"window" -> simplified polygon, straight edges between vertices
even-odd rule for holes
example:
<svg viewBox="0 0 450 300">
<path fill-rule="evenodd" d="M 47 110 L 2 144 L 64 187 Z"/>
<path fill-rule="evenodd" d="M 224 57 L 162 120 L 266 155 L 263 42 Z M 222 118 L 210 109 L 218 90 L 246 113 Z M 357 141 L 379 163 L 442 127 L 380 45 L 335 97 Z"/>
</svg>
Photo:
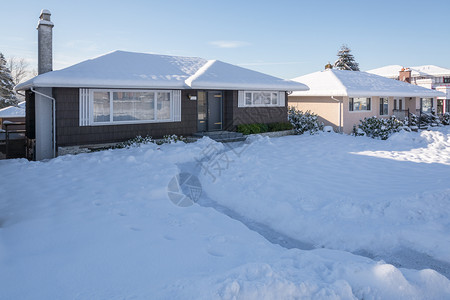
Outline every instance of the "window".
<svg viewBox="0 0 450 300">
<path fill-rule="evenodd" d="M 394 100 L 394 110 L 403 110 L 403 98 L 397 98 L 395 99 Z"/>
<path fill-rule="evenodd" d="M 450 83 L 450 77 L 444 77 L 443 79 L 443 83 Z"/>
<path fill-rule="evenodd" d="M 150 120 L 155 120 L 154 111 L 154 92 L 113 92 L 113 122 L 127 121 Z M 95 114 L 95 108 L 94 111 Z"/>
<path fill-rule="evenodd" d="M 424 113 L 430 113 L 432 112 L 433 102 L 433 98 L 421 98 L 420 103 L 421 101 L 421 112 Z"/>
<path fill-rule="evenodd" d="M 388 98 L 380 98 L 380 115 L 388 115 L 389 111 L 388 110 Z"/>
<path fill-rule="evenodd" d="M 238 107 L 255 107 L 278 106 L 285 106 L 284 99 L 284 92 L 264 91 L 239 91 L 238 102 Z"/>
<path fill-rule="evenodd" d="M 349 111 L 370 111 L 371 109 L 371 98 L 349 98 Z"/>
<path fill-rule="evenodd" d="M 109 94 L 106 92 L 94 92 L 93 95 L 93 109 L 94 113 L 93 118 L 94 118 L 94 122 L 108 122 L 110 119 L 110 105 Z"/>
<path fill-rule="evenodd" d="M 438 99 L 437 102 L 437 114 L 443 114 L 444 110 L 444 100 Z"/>
<path fill-rule="evenodd" d="M 450 114 L 450 99 L 446 99 L 445 102 L 446 100 L 445 112 L 449 112 Z"/>
<path fill-rule="evenodd" d="M 80 126 L 140 123 L 165 122 L 170 122 L 181 121 L 181 91 L 177 90 L 172 91 L 156 90 L 96 90 L 80 89 Z"/>
</svg>

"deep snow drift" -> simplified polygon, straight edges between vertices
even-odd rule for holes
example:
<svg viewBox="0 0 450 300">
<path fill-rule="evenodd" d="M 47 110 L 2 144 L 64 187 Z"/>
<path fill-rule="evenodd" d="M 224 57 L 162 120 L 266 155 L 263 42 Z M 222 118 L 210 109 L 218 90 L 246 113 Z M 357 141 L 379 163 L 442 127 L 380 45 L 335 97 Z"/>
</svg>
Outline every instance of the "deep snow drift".
<svg viewBox="0 0 450 300">
<path fill-rule="evenodd" d="M 398 134 L 386 142 L 332 134 L 293 136 L 274 139 L 256 138 L 233 149 L 205 138 L 194 144 L 146 145 L 136 148 L 60 157 L 47 162 L 29 162 L 25 160 L 0 161 L 0 299 L 303 299 L 446 299 L 450 298 L 450 280 L 431 269 L 417 270 L 397 268 L 382 261 L 352 254 L 346 251 L 366 251 L 379 256 L 401 247 L 427 254 L 433 258 L 449 262 L 449 176 L 450 172 L 449 129 L 418 134 Z M 241 223 L 213 209 L 196 204 L 188 207 L 175 206 L 168 198 L 167 186 L 182 167 L 193 166 L 191 171 L 198 173 L 204 190 L 199 203 L 206 198 L 284 234 L 317 246 L 338 249 L 289 250 L 273 244 Z"/>
</svg>

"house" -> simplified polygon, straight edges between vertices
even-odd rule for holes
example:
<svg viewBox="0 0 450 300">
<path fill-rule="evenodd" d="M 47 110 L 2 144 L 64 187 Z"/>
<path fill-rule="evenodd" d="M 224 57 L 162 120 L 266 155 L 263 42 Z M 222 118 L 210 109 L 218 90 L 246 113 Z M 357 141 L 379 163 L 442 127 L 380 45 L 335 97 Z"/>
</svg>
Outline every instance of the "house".
<svg viewBox="0 0 450 300">
<path fill-rule="evenodd" d="M 288 96 L 288 104 L 303 111 L 309 110 L 319 115 L 321 121 L 328 125 L 333 126 L 337 132 L 351 133 L 354 125 L 358 124 L 361 119 L 374 116 L 383 117 L 394 115 L 400 118 L 404 118 L 410 113 L 430 112 L 436 97 L 444 94 L 433 90 L 372 74 L 366 72 L 326 69 L 326 70 L 309 74 L 292 79 L 304 83 L 309 87 L 309 91 L 295 91 Z"/>
<path fill-rule="evenodd" d="M 25 153 L 24 129 L 25 115 L 25 100 L 16 106 L 11 106 L 0 109 L 0 158 L 14 158 L 23 157 Z"/>
<path fill-rule="evenodd" d="M 232 130 L 239 124 L 283 122 L 287 122 L 287 110 L 286 91 L 307 90 L 306 86 L 300 83 L 282 79 L 216 60 L 207 60 L 195 57 L 186 57 L 116 51 L 57 71 L 52 71 L 52 30 L 53 24 L 50 20 L 50 11 L 42 10 L 38 24 L 39 38 L 39 75 L 17 86 L 16 90 L 25 91 L 27 106 L 26 124 L 30 158 L 39 160 L 56 156 L 65 147 L 116 142 L 122 141 L 138 136 L 151 136 L 155 138 L 170 134 L 186 136 L 201 132 Z"/>
<path fill-rule="evenodd" d="M 387 66 L 367 71 L 367 72 L 385 77 L 407 82 L 427 88 L 436 90 L 445 93 L 445 96 L 437 97 L 436 110 L 437 114 L 442 114 L 446 112 L 450 112 L 450 69 L 439 67 L 434 65 L 414 66 L 416 67 L 405 68 L 399 65 L 391 65 Z"/>
<path fill-rule="evenodd" d="M 17 106 L 9 106 L 2 109 L 0 109 L 0 130 L 5 129 L 3 125 L 4 121 L 15 122 L 25 122 L 25 101 L 21 101 Z"/>
</svg>

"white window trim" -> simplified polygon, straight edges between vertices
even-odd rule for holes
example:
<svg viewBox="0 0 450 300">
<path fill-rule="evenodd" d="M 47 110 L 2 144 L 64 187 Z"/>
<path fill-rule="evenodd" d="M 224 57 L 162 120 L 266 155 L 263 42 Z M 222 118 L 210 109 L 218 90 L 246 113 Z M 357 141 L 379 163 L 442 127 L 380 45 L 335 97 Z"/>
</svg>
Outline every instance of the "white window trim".
<svg viewBox="0 0 450 300">
<path fill-rule="evenodd" d="M 181 121 L 181 90 L 146 90 L 138 89 L 140 90 L 130 89 L 80 89 L 80 126 L 100 126 L 115 125 L 138 124 L 160 123 L 175 122 Z M 154 92 L 156 93 L 161 92 L 170 94 L 170 119 L 165 119 L 157 120 L 157 95 L 155 95 L 154 108 L 155 120 L 146 120 L 124 121 L 113 121 L 113 92 Z M 109 92 L 110 116 L 110 122 L 94 122 L 94 98 L 93 96 L 94 92 Z"/>
<path fill-rule="evenodd" d="M 249 90 L 246 90 L 242 91 L 238 91 L 238 107 L 285 107 L 285 92 L 283 91 L 275 91 Z M 252 93 L 252 100 L 253 98 L 253 93 L 262 93 L 260 92 L 272 93 L 276 93 L 277 95 L 277 103 L 272 105 L 272 101 L 270 104 L 249 104 L 251 105 L 246 104 L 245 94 L 248 93 Z"/>
</svg>

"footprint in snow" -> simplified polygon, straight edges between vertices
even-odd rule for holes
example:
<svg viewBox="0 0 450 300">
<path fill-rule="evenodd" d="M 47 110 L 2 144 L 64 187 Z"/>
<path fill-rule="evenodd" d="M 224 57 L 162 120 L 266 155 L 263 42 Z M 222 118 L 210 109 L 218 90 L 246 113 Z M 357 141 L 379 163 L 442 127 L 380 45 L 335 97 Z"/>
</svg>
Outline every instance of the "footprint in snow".
<svg viewBox="0 0 450 300">
<path fill-rule="evenodd" d="M 224 257 L 225 255 L 226 254 L 221 251 L 217 249 L 211 249 L 211 248 L 207 250 L 207 253 L 213 256 L 218 257 Z"/>
</svg>

